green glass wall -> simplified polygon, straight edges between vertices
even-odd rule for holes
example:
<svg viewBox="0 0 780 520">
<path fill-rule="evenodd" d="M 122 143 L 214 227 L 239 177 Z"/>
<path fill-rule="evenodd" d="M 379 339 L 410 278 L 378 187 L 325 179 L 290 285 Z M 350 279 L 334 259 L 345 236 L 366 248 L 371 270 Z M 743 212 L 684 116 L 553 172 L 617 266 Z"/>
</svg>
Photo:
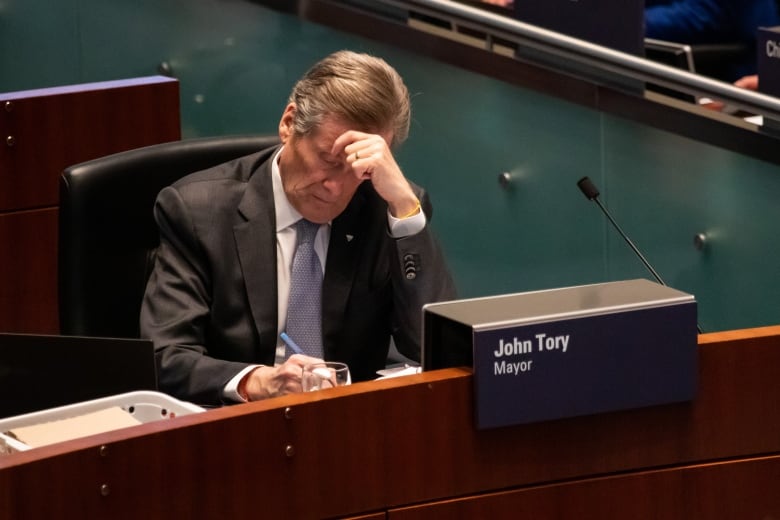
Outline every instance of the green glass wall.
<svg viewBox="0 0 780 520">
<path fill-rule="evenodd" d="M 670 285 L 697 295 L 702 328 L 712 331 L 780 323 L 775 297 L 780 291 L 780 280 L 775 263 L 780 246 L 774 229 L 778 216 L 775 199 L 780 190 L 779 167 L 487 78 L 392 47 L 312 24 L 243 0 L 0 0 L 0 92 L 156 74 L 164 63 L 181 82 L 182 131 L 185 137 L 239 133 L 274 132 L 292 82 L 311 64 L 329 52 L 343 48 L 380 54 L 402 72 L 412 93 L 414 119 L 410 138 L 398 155 L 407 176 L 430 189 L 435 207 L 434 225 L 447 252 L 462 295 L 468 297 L 650 276 L 593 205 L 584 199 L 575 183 L 586 174 L 600 186 L 603 201 Z M 708 236 L 704 249 L 695 249 L 692 238 L 700 232 Z M 506 172 L 511 177 L 508 187 L 500 186 L 498 176 Z"/>
</svg>

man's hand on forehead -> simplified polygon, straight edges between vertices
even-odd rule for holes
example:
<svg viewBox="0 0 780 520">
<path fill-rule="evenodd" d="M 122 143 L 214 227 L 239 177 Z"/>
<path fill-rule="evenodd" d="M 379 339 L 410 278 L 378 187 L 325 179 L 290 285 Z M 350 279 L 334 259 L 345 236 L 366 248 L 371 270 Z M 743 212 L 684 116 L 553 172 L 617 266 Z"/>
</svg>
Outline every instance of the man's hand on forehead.
<svg viewBox="0 0 780 520">
<path fill-rule="evenodd" d="M 334 141 L 331 153 L 334 155 L 341 155 L 348 156 L 366 150 L 362 157 L 367 157 L 373 148 L 379 147 L 389 149 L 389 145 L 384 136 L 378 134 L 374 134 L 353 130 L 348 130 L 342 134 Z"/>
<path fill-rule="evenodd" d="M 389 205 L 393 215 L 406 214 L 409 210 L 418 207 L 419 203 L 404 175 L 395 160 L 389 146 L 393 135 L 386 136 L 350 130 L 345 132 L 334 141 L 332 154 L 342 156 L 358 179 L 371 181 L 376 191 Z"/>
</svg>

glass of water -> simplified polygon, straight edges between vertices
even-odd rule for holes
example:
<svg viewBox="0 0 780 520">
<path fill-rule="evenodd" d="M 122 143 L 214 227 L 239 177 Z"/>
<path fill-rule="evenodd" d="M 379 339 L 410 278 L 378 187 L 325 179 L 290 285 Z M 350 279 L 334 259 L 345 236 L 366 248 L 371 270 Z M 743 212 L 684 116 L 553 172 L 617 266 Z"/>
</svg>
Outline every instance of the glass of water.
<svg viewBox="0 0 780 520">
<path fill-rule="evenodd" d="M 351 378 L 348 366 L 345 363 L 332 361 L 324 361 L 305 365 L 302 370 L 302 388 L 304 392 L 309 392 L 339 386 L 347 385 L 351 383 Z"/>
</svg>

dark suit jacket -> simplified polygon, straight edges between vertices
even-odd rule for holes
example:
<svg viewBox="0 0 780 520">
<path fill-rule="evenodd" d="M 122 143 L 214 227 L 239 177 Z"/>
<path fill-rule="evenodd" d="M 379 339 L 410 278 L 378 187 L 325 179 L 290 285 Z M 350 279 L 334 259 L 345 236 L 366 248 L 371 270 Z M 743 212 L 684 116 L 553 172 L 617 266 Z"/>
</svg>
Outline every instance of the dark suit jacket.
<svg viewBox="0 0 780 520">
<path fill-rule="evenodd" d="M 227 382 L 248 364 L 273 365 L 277 341 L 276 230 L 270 162 L 278 148 L 272 148 L 183 178 L 159 193 L 154 214 L 160 229 L 160 246 L 143 302 L 140 322 L 142 336 L 152 339 L 156 347 L 160 390 L 180 398 L 204 404 L 220 404 L 222 391 Z M 323 284 L 323 337 L 325 358 L 348 363 L 354 381 L 371 379 L 385 364 L 391 334 L 400 353 L 419 360 L 421 335 L 421 308 L 424 303 L 449 299 L 455 296 L 454 286 L 440 249 L 428 226 L 416 235 L 394 240 L 387 231 L 387 206 L 368 182 L 363 182 L 345 211 L 333 221 Z M 432 215 L 429 201 L 424 192 L 416 187 L 428 219 Z"/>
</svg>

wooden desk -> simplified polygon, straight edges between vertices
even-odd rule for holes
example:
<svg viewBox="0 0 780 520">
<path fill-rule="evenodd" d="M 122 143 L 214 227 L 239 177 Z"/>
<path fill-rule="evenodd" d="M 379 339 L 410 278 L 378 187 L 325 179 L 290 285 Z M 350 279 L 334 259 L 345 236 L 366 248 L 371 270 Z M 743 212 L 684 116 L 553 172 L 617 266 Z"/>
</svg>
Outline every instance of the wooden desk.
<svg viewBox="0 0 780 520">
<path fill-rule="evenodd" d="M 694 402 L 483 431 L 473 428 L 472 377 L 468 369 L 451 369 L 230 407 L 107 433 L 0 458 L 0 518 L 236 518 L 249 516 L 267 518 L 385 518 L 406 520 L 428 518 L 586 518 L 601 519 L 780 518 L 780 386 L 776 378 L 780 361 L 780 326 L 700 336 L 700 391 Z"/>
</svg>

